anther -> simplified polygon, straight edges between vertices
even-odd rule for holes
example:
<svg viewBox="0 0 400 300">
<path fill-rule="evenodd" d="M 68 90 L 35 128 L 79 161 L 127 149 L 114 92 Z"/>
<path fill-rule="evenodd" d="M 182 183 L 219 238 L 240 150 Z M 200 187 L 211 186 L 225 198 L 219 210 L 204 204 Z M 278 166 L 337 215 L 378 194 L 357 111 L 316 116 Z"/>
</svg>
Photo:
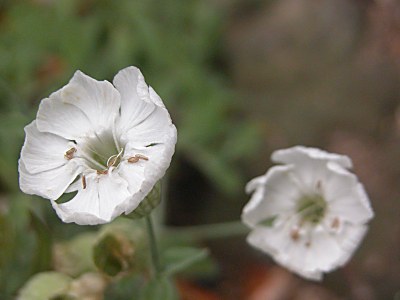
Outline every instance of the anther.
<svg viewBox="0 0 400 300">
<path fill-rule="evenodd" d="M 71 160 L 72 159 L 74 154 L 77 150 L 77 149 L 73 147 L 71 148 L 65 152 L 64 156 L 67 160 Z"/>
<path fill-rule="evenodd" d="M 85 175 L 82 175 L 82 183 L 83 189 L 86 189 L 86 179 Z"/>
<path fill-rule="evenodd" d="M 122 148 L 118 154 L 116 155 L 111 156 L 107 161 L 107 166 L 108 168 L 115 165 L 122 154 L 124 149 Z"/>
<path fill-rule="evenodd" d="M 336 217 L 335 217 L 332 222 L 331 224 L 331 228 L 334 229 L 338 229 L 340 225 L 340 222 L 338 218 Z"/>
<path fill-rule="evenodd" d="M 108 174 L 108 169 L 103 169 L 105 170 L 97 170 L 97 174 L 99 175 L 103 175 Z"/>
<path fill-rule="evenodd" d="M 110 157 L 107 162 L 107 167 L 115 166 L 113 165 L 116 163 L 118 156 L 116 155 L 114 155 Z"/>
<path fill-rule="evenodd" d="M 136 158 L 141 159 L 147 161 L 149 160 L 149 158 L 141 154 L 136 154 L 135 157 L 138 157 Z"/>
<path fill-rule="evenodd" d="M 318 180 L 316 184 L 316 189 L 319 191 L 321 191 L 322 187 L 322 183 L 321 180 Z"/>
<path fill-rule="evenodd" d="M 139 160 L 143 160 L 148 161 L 149 159 L 149 158 L 141 154 L 136 154 L 135 156 L 128 158 L 128 162 L 131 163 L 135 163 L 139 161 Z"/>
<path fill-rule="evenodd" d="M 290 237 L 291 237 L 293 241 L 297 241 L 300 237 L 299 230 L 297 228 L 293 228 L 295 229 L 292 229 L 290 233 Z"/>
</svg>

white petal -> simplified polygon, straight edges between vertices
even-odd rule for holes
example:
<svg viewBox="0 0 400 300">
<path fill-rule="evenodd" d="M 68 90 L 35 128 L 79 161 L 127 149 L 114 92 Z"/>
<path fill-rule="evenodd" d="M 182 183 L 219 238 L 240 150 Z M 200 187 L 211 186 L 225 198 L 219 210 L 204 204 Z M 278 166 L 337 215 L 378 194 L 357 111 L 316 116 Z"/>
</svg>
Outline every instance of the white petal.
<svg viewBox="0 0 400 300">
<path fill-rule="evenodd" d="M 120 106 L 120 96 L 117 90 L 107 81 L 99 81 L 95 80 L 81 72 L 77 71 L 69 83 L 59 91 L 51 95 L 49 99 L 44 99 L 40 105 L 37 117 L 38 125 L 39 130 L 53 133 L 64 137 L 68 139 L 76 139 L 87 135 L 91 135 L 95 132 L 100 132 L 106 128 L 111 128 L 118 114 Z"/>
<path fill-rule="evenodd" d="M 61 90 L 50 95 L 50 97 L 42 100 L 39 106 L 36 122 L 37 122 L 37 127 L 39 131 L 51 133 L 60 136 L 69 140 L 73 140 L 86 135 L 89 131 L 90 134 L 93 130 L 92 125 L 86 115 L 76 106 L 63 102 L 61 95 Z"/>
<path fill-rule="evenodd" d="M 165 108 L 165 106 L 161 98 L 151 86 L 149 86 L 149 93 L 151 101 L 157 105 L 161 107 Z"/>
<path fill-rule="evenodd" d="M 111 221 L 123 212 L 118 205 L 129 199 L 130 195 L 128 188 L 128 183 L 118 175 L 110 172 L 108 175 L 97 175 L 93 173 L 86 176 L 86 189 L 81 188 L 73 199 L 68 202 L 60 204 L 53 202 L 52 204 L 60 218 L 67 223 L 73 222 L 82 225 L 91 225 L 107 223 Z"/>
<path fill-rule="evenodd" d="M 53 134 L 39 132 L 36 126 L 36 122 L 34 121 L 25 127 L 26 139 L 21 151 L 21 160 L 23 161 L 27 171 L 32 174 L 38 173 L 60 167 L 68 163 L 68 161 L 64 156 L 65 152 L 71 148 L 70 141 Z"/>
<path fill-rule="evenodd" d="M 350 158 L 344 155 L 340 155 L 331 153 L 315 148 L 306 147 L 302 146 L 296 146 L 291 148 L 279 150 L 273 152 L 271 157 L 274 162 L 291 164 L 298 165 L 308 164 L 310 162 L 318 161 L 326 163 L 331 161 L 336 163 L 341 166 L 345 168 L 352 168 L 352 163 Z"/>
<path fill-rule="evenodd" d="M 345 224 L 344 228 L 338 234 L 334 236 L 338 244 L 344 252 L 339 261 L 338 259 L 337 265 L 340 266 L 345 265 L 357 249 L 368 230 L 368 226 L 364 225 L 352 224 Z"/>
<path fill-rule="evenodd" d="M 254 178 L 246 184 L 245 191 L 249 194 L 253 192 L 258 188 L 265 183 L 266 177 L 264 174 L 263 176 L 261 176 Z"/>
<path fill-rule="evenodd" d="M 347 255 L 347 252 L 341 249 L 332 235 L 321 226 L 317 226 L 311 233 L 311 241 L 310 245 L 308 249 L 307 255 L 304 259 L 304 264 L 306 269 L 313 270 L 317 270 L 325 272 L 331 271 L 339 266 L 342 260 L 342 257 Z"/>
<path fill-rule="evenodd" d="M 138 68 L 134 67 L 129 67 L 118 72 L 113 81 L 115 86 L 121 95 L 121 114 L 118 126 L 119 126 L 119 130 L 124 131 L 128 130 L 144 121 L 158 107 L 164 107 L 161 100 L 155 92 L 151 88 L 150 92 L 142 74 Z"/>
<path fill-rule="evenodd" d="M 258 181 L 260 185 L 253 195 L 251 199 L 243 209 L 242 218 L 243 221 L 250 226 L 253 226 L 270 217 L 276 216 L 285 213 L 290 212 L 294 213 L 296 209 L 297 201 L 301 196 L 301 192 L 296 184 L 292 180 L 291 174 L 293 167 L 291 166 L 275 166 L 270 169 L 262 180 L 259 177 Z"/>
<path fill-rule="evenodd" d="M 130 147 L 136 147 L 140 148 L 148 146 L 154 144 L 175 142 L 173 141 L 176 140 L 176 129 L 172 122 L 167 110 L 157 107 L 145 120 L 128 130 L 122 137 L 125 140 L 129 141 Z"/>
<path fill-rule="evenodd" d="M 22 159 L 19 160 L 19 186 L 24 193 L 38 195 L 45 198 L 55 200 L 59 198 L 78 175 L 81 171 L 81 166 L 77 165 L 75 162 L 71 161 L 63 166 L 38 173 L 32 174 L 28 172 Z"/>
<path fill-rule="evenodd" d="M 124 211 L 128 214 L 136 208 L 147 194 L 148 194 L 157 182 L 164 176 L 166 171 L 170 164 L 175 147 L 176 139 L 176 130 L 174 130 L 169 138 L 169 140 L 164 143 L 158 144 L 151 147 L 145 147 L 137 150 L 129 147 L 126 149 L 127 157 L 139 154 L 146 156 L 149 160 L 140 160 L 135 163 L 130 163 L 125 159 L 118 168 L 119 175 L 129 183 L 129 191 L 133 196 L 124 208 Z"/>
<path fill-rule="evenodd" d="M 373 212 L 368 197 L 362 184 L 358 182 L 356 176 L 350 173 L 334 164 L 330 164 L 328 166 L 331 175 L 324 185 L 324 195 L 329 204 L 328 213 L 329 215 L 343 218 L 352 223 L 359 224 L 367 223 L 373 216 Z"/>
<path fill-rule="evenodd" d="M 307 268 L 304 260 L 307 255 L 308 248 L 303 243 L 301 244 L 290 239 L 290 226 L 285 226 L 283 223 L 281 228 L 274 228 L 258 227 L 251 232 L 248 237 L 247 240 L 250 244 L 266 253 L 270 254 L 277 263 L 297 274 L 305 278 L 313 280 L 322 280 L 322 272 L 319 270 Z"/>
</svg>

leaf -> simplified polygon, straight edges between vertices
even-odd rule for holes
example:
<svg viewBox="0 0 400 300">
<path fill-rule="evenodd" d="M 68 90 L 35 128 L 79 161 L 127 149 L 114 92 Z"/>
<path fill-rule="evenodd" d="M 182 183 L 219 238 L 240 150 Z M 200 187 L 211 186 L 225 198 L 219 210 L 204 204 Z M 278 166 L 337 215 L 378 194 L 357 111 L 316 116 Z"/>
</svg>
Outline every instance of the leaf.
<svg viewBox="0 0 400 300">
<path fill-rule="evenodd" d="M 52 242 L 51 235 L 49 229 L 43 221 L 32 211 L 30 214 L 31 219 L 31 223 L 35 232 L 37 241 L 36 246 L 35 256 L 33 262 L 33 270 L 35 273 L 38 272 L 48 270 L 50 269 L 52 258 Z"/>
<path fill-rule="evenodd" d="M 20 291 L 17 300 L 39 300 L 50 299 L 66 292 L 72 280 L 69 276 L 56 272 L 43 272 L 37 274 L 30 279 L 23 287 Z"/>
<path fill-rule="evenodd" d="M 178 300 L 179 298 L 174 283 L 170 280 L 172 279 L 162 276 L 149 282 L 144 288 L 140 299 L 143 300 Z"/>
<path fill-rule="evenodd" d="M 173 275 L 187 269 L 194 264 L 204 259 L 209 255 L 209 251 L 206 249 L 202 249 L 190 247 L 177 247 L 171 248 L 166 250 L 163 255 L 165 268 L 164 274 L 169 275 Z"/>
<path fill-rule="evenodd" d="M 96 233 L 90 232 L 86 232 L 76 236 L 71 240 L 60 243 L 55 244 L 53 253 L 54 257 L 54 266 L 55 270 L 61 272 L 70 276 L 75 277 L 80 275 L 85 272 L 92 271 L 96 270 L 93 260 L 93 248 L 97 237 Z"/>
</svg>

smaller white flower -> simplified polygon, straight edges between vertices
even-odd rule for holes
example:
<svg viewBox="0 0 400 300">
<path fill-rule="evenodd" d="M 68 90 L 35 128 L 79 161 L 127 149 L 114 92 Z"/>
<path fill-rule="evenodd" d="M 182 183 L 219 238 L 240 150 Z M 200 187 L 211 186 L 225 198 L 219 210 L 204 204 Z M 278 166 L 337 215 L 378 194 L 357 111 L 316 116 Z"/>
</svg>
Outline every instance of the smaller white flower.
<svg viewBox="0 0 400 300">
<path fill-rule="evenodd" d="M 264 175 L 251 180 L 246 187 L 248 193 L 254 192 L 251 199 L 242 211 L 242 219 L 252 230 L 247 239 L 251 245 L 271 255 L 276 262 L 303 277 L 314 280 L 321 280 L 324 272 L 329 272 L 345 264 L 350 258 L 360 243 L 367 230 L 367 222 L 374 216 L 368 197 L 362 185 L 354 174 L 346 170 L 352 166 L 351 160 L 346 156 L 328 153 L 319 149 L 297 146 L 292 148 L 275 151 L 272 155 L 272 160 L 285 165 L 274 166 Z"/>
<path fill-rule="evenodd" d="M 45 99 L 41 101 L 36 120 L 25 127 L 26 136 L 19 162 L 19 182 L 21 190 L 26 193 L 39 195 L 50 200 L 59 217 L 65 222 L 73 222 L 83 225 L 90 225 L 106 223 L 111 221 L 121 214 L 128 214 L 135 210 L 158 181 L 162 178 L 170 164 L 177 138 L 176 128 L 172 123 L 170 116 L 161 99 L 153 89 L 147 85 L 141 72 L 135 67 L 129 67 L 122 70 L 114 77 L 113 84 L 107 81 L 98 81 L 77 70 L 68 84 Z M 60 203 L 56 201 L 62 194 L 76 191 L 75 196 L 68 202 Z"/>
</svg>

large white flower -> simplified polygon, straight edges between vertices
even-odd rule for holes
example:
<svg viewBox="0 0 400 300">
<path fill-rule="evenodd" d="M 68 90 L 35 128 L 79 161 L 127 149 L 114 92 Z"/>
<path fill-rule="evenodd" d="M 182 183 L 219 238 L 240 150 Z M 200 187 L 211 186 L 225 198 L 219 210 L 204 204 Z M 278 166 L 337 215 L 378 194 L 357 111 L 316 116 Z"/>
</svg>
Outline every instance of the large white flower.
<svg viewBox="0 0 400 300">
<path fill-rule="evenodd" d="M 109 81 L 96 81 L 78 70 L 68 84 L 45 99 L 41 101 L 36 120 L 25 127 L 26 137 L 19 161 L 20 187 L 25 193 L 39 195 L 50 200 L 59 217 L 65 222 L 74 222 L 78 224 L 96 224 L 107 223 L 123 213 L 128 214 L 135 209 L 164 174 L 170 163 L 175 147 L 177 137 L 176 128 L 172 123 L 170 116 L 161 99 L 153 89 L 146 84 L 140 70 L 135 67 L 129 67 L 120 71 L 113 80 L 114 87 Z M 63 203 L 55 202 L 65 192 L 78 192 L 70 201 Z"/>
<path fill-rule="evenodd" d="M 316 280 L 321 280 L 324 272 L 329 272 L 346 263 L 357 248 L 366 232 L 367 228 L 366 224 L 373 216 L 368 197 L 361 183 L 357 180 L 356 176 L 347 170 L 352 166 L 351 160 L 346 156 L 328 153 L 319 149 L 297 146 L 292 148 L 275 151 L 272 155 L 272 161 L 285 164 L 272 167 L 265 175 L 255 178 L 248 183 L 246 189 L 248 193 L 254 192 L 251 199 L 242 211 L 242 219 L 252 230 L 247 239 L 251 245 L 271 255 L 277 263 L 306 278 Z"/>
</svg>

